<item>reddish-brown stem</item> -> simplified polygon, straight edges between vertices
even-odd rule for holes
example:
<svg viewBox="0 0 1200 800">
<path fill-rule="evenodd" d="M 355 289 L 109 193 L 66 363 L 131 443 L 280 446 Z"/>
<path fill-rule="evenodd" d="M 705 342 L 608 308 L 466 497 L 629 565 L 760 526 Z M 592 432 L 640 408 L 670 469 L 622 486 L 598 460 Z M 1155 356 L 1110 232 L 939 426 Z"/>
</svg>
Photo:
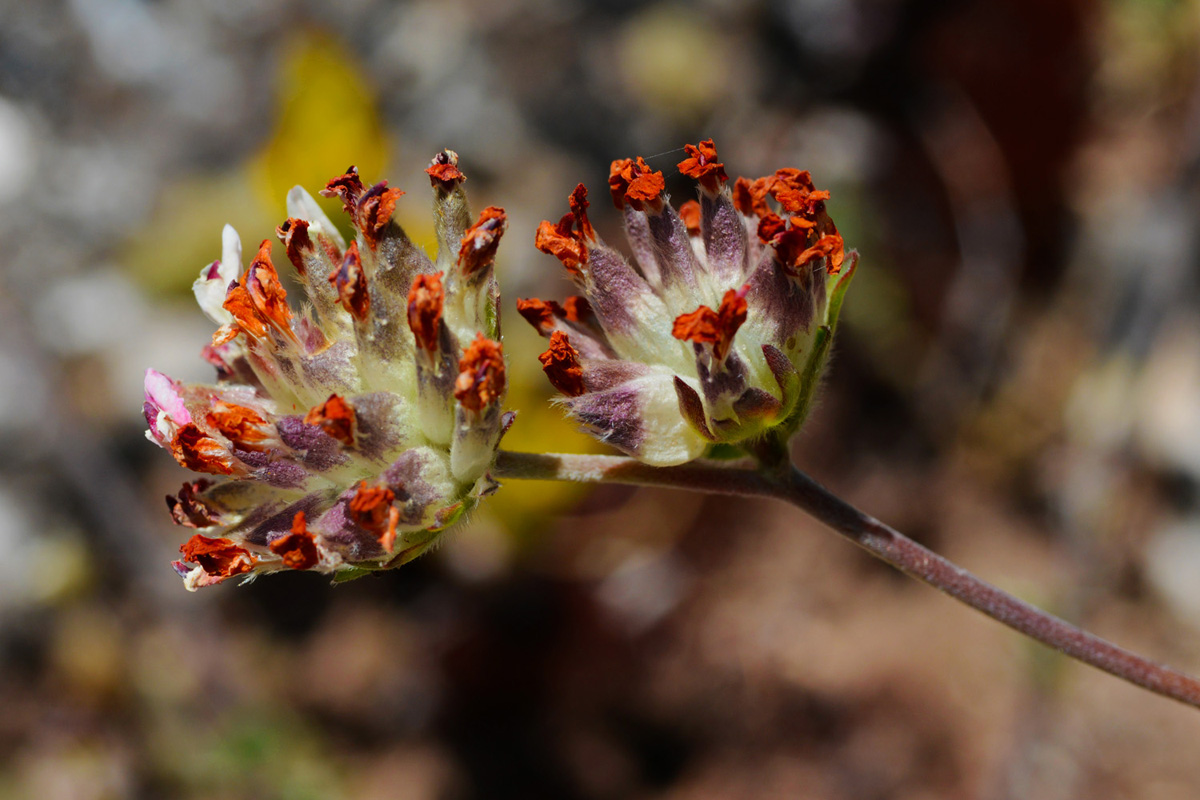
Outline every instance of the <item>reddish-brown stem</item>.
<svg viewBox="0 0 1200 800">
<path fill-rule="evenodd" d="M 496 478 L 551 480 L 660 486 L 710 493 L 771 497 L 791 503 L 897 569 L 936 588 L 992 618 L 1075 659 L 1158 694 L 1200 708 L 1200 680 L 1155 663 L 1082 630 L 995 587 L 840 499 L 794 467 L 771 472 L 712 462 L 697 462 L 675 467 L 652 467 L 628 458 L 613 456 L 500 452 L 493 473 Z"/>
</svg>

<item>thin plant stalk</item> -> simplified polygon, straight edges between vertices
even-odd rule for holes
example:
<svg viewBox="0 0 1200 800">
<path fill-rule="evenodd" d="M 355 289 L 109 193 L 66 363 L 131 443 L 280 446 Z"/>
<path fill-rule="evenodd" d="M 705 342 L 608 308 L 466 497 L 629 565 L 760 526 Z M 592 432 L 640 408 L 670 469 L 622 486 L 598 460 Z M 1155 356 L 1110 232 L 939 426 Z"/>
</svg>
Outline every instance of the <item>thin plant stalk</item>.
<svg viewBox="0 0 1200 800">
<path fill-rule="evenodd" d="M 666 487 L 715 494 L 770 497 L 791 503 L 877 557 L 910 576 L 924 582 L 996 620 L 1068 656 L 1157 694 L 1200 708 L 1200 680 L 1158 664 L 1078 628 L 999 589 L 847 503 L 790 464 L 770 469 L 758 469 L 713 462 L 695 462 L 675 467 L 652 467 L 626 457 L 594 455 L 521 453 L 501 451 L 492 474 L 501 479 L 558 480 L 591 483 L 612 483 Z"/>
</svg>

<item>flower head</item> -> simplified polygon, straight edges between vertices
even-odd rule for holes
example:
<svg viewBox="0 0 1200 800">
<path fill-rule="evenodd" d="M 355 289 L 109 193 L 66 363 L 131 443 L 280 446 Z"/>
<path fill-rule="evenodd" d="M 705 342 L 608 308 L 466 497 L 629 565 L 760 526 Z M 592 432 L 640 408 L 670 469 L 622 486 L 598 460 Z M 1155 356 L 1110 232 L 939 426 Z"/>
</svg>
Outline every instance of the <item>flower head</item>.
<svg viewBox="0 0 1200 800">
<path fill-rule="evenodd" d="M 534 246 L 560 260 L 583 295 L 560 304 L 536 299 L 518 300 L 518 310 L 551 344 L 539 360 L 570 415 L 602 440 L 647 463 L 665 465 L 687 462 L 717 443 L 738 444 L 771 433 L 786 436 L 795 431 L 807 413 L 857 259 L 844 253 L 842 239 L 824 207 L 830 193 L 816 189 L 808 172 L 787 168 L 753 181 L 738 177 L 732 188 L 712 140 L 684 146 L 688 157 L 678 164 L 679 172 L 696 180 L 699 196 L 676 211 L 667 200 L 664 177 L 640 158 L 613 161 L 608 184 L 614 204 L 622 212 L 634 264 L 599 239 L 587 216 L 587 190 L 580 184 L 569 198 L 570 212 L 557 223 L 542 222 Z"/>
<path fill-rule="evenodd" d="M 493 263 L 507 220 L 502 208 L 488 208 L 472 223 L 455 154 L 443 150 L 427 169 L 433 189 L 439 251 L 434 261 L 414 245 L 393 217 L 401 191 L 382 183 L 365 187 L 354 167 L 328 183 L 322 194 L 340 199 L 356 234 L 349 244 L 308 193 L 297 186 L 288 195 L 288 219 L 275 231 L 305 290 L 309 306 L 294 312 L 272 261 L 272 241 L 264 240 L 244 270 L 239 235 L 226 225 L 221 258 L 203 269 L 193 288 L 201 308 L 219 327 L 203 354 L 219 373 L 216 385 L 185 385 L 151 369 L 146 372 L 144 410 L 151 440 L 170 451 L 183 467 L 225 479 L 191 481 L 167 501 L 174 521 L 199 531 L 181 547 L 182 558 L 173 564 L 190 590 L 237 576 L 292 569 L 337 573 L 354 568 L 374 569 L 400 565 L 432 547 L 439 535 L 496 486 L 488 475 L 500 438 L 513 417 L 502 412 L 505 384 Z"/>
</svg>

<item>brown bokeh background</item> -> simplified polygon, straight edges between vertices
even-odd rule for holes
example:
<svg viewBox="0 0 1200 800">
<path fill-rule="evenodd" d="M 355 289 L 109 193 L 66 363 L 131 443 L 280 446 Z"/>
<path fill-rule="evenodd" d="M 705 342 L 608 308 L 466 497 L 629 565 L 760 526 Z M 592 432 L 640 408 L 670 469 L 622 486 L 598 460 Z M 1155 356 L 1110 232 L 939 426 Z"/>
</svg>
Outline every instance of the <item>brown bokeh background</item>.
<svg viewBox="0 0 1200 800">
<path fill-rule="evenodd" d="M 509 484 L 437 553 L 396 572 L 337 586 L 301 573 L 187 595 L 167 565 L 185 534 L 171 526 L 161 500 L 186 474 L 142 436 L 140 375 L 148 365 L 188 381 L 212 377 L 197 352 L 212 330 L 189 296 L 198 269 L 219 255 L 220 225 L 233 222 L 249 247 L 273 233 L 292 183 L 314 190 L 351 163 L 406 190 L 399 217 L 420 241 L 432 240 L 424 166 L 440 147 L 458 150 L 475 206 L 504 205 L 512 223 L 499 257 L 516 422 L 508 447 L 568 451 L 593 447 L 558 418 L 534 357 L 540 346 L 511 311 L 516 296 L 566 294 L 558 264 L 531 247 L 537 221 L 559 216 L 576 181 L 592 187 L 600 233 L 618 241 L 617 215 L 601 201 L 611 159 L 646 154 L 679 200 L 693 190 L 674 170 L 681 144 L 713 136 L 731 175 L 758 176 L 783 165 L 811 169 L 844 235 L 863 254 L 818 410 L 795 444 L 797 463 L 845 497 L 1008 590 L 1126 645 L 1194 672 L 1200 671 L 1200 246 L 1200 4 L 1170 0 L 794 0 L 667 2 L 204 0 L 0 0 L 0 798 L 868 798 L 1194 798 L 1200 795 L 1200 715 L 1066 660 L 894 573 L 784 505 L 658 491 Z"/>
</svg>

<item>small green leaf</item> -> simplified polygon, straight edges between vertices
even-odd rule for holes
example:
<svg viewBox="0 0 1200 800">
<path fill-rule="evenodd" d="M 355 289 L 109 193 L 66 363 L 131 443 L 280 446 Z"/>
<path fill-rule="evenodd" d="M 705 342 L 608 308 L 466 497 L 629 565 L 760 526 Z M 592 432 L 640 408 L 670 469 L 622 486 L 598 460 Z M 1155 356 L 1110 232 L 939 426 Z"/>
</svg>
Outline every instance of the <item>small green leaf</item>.
<svg viewBox="0 0 1200 800">
<path fill-rule="evenodd" d="M 705 458 L 716 460 L 735 460 L 747 457 L 747 452 L 738 445 L 723 443 L 717 443 L 710 446 L 704 455 Z"/>
<path fill-rule="evenodd" d="M 782 427 L 788 436 L 795 432 L 804 422 L 812 405 L 832 340 L 832 332 L 828 326 L 821 326 L 814 337 L 813 349 L 802 373 L 800 385 L 800 394 L 793 411 Z"/>
<path fill-rule="evenodd" d="M 858 263 L 858 251 L 851 251 L 846 258 L 846 267 L 840 275 L 829 298 L 826 317 L 826 324 L 832 335 L 836 330 L 841 307 L 846 293 L 855 274 Z"/>
<path fill-rule="evenodd" d="M 790 436 L 803 424 L 811 408 L 830 349 L 845 295 L 856 272 L 858 261 L 858 251 L 851 251 L 846 260 L 846 265 L 830 294 L 827 309 L 826 324 L 819 328 L 814 338 L 812 351 L 801 375 L 800 396 L 792 413 L 784 425 L 783 430 Z"/>
<path fill-rule="evenodd" d="M 336 572 L 333 577 L 332 583 L 335 585 L 349 582 L 366 576 L 376 571 L 374 570 L 357 567 L 347 567 Z"/>
</svg>

